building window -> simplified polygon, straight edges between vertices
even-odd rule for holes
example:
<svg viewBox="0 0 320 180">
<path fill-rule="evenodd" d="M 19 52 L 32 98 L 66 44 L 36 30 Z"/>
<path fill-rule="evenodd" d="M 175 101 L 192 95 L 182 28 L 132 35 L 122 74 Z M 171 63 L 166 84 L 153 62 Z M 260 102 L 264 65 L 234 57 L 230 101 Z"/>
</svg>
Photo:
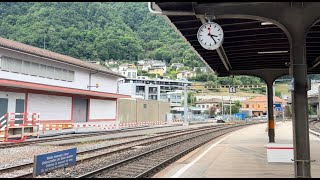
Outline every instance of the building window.
<svg viewBox="0 0 320 180">
<path fill-rule="evenodd" d="M 209 108 L 209 105 L 207 105 L 207 108 Z"/>
<path fill-rule="evenodd" d="M 147 108 L 147 104 L 144 104 L 144 108 L 146 109 Z"/>
<path fill-rule="evenodd" d="M 6 71 L 11 72 L 40 77 L 44 78 L 53 79 L 71 82 L 74 81 L 74 71 L 70 71 L 68 70 L 46 65 L 22 60 L 4 56 L 1 57 L 1 62 L 0 66 L 2 71 Z"/>
<path fill-rule="evenodd" d="M 249 108 L 249 104 L 246 104 L 246 108 Z"/>
<path fill-rule="evenodd" d="M 260 108 L 260 104 L 258 104 L 258 108 Z"/>
<path fill-rule="evenodd" d="M 252 104 L 252 108 L 254 108 L 254 104 Z"/>
<path fill-rule="evenodd" d="M 202 108 L 205 108 L 205 105 L 202 105 Z"/>
</svg>

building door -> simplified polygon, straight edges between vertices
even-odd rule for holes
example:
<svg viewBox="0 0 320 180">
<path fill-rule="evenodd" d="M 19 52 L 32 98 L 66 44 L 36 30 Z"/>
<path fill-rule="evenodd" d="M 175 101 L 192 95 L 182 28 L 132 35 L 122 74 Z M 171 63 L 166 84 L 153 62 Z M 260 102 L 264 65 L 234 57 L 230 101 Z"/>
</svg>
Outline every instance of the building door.
<svg viewBox="0 0 320 180">
<path fill-rule="evenodd" d="M 24 107 L 25 103 L 24 99 L 16 99 L 16 102 L 15 113 L 24 113 Z M 16 120 L 15 124 L 23 124 L 23 120 Z M 23 115 L 17 115 L 14 117 L 19 118 L 23 118 Z"/>
<path fill-rule="evenodd" d="M 83 122 L 87 122 L 88 112 L 88 101 L 87 99 L 77 98 L 73 98 L 73 114 L 74 122 L 77 123 Z"/>
<path fill-rule="evenodd" d="M 6 98 L 0 98 L 0 118 L 5 114 L 7 113 L 8 109 L 8 99 Z"/>
</svg>

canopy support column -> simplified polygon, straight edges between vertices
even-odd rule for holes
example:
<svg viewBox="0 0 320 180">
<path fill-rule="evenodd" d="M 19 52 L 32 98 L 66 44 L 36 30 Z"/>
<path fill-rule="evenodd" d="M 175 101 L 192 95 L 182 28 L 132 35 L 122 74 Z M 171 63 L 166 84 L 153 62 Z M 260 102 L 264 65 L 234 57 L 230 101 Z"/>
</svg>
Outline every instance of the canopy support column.
<svg viewBox="0 0 320 180">
<path fill-rule="evenodd" d="M 268 129 L 269 143 L 274 143 L 275 141 L 275 128 L 274 112 L 273 103 L 273 82 L 267 82 L 267 105 L 268 125 Z"/>
</svg>

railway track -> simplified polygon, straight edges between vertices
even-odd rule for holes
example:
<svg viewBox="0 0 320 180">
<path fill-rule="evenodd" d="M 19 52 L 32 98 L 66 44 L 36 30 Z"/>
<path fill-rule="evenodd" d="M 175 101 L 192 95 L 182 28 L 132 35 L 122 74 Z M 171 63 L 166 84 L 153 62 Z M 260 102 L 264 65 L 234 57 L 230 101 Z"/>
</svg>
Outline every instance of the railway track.
<svg viewBox="0 0 320 180">
<path fill-rule="evenodd" d="M 197 135 L 186 138 L 176 142 L 171 143 L 149 151 L 140 154 L 120 161 L 82 175 L 78 176 L 78 178 L 143 178 L 151 176 L 167 165 L 191 151 L 204 144 L 222 135 L 240 128 L 246 125 L 234 125 L 236 126 L 218 128 L 214 130 L 204 132 Z"/>
<path fill-rule="evenodd" d="M 74 139 L 86 137 L 101 136 L 110 134 L 114 134 L 126 132 L 130 132 L 142 130 L 140 129 L 128 129 L 126 130 L 119 130 L 103 132 L 93 133 L 87 134 L 73 135 L 69 135 L 62 137 L 46 138 L 34 140 L 28 140 L 24 142 L 16 143 L 6 143 L 0 144 L 0 149 L 11 148 L 25 146 L 40 143 L 56 141 L 59 141 L 67 139 Z M 158 128 L 163 128 L 161 127 L 155 127 Z M 153 128 L 148 128 L 151 129 L 155 129 Z"/>
<path fill-rule="evenodd" d="M 94 154 L 95 152 L 109 150 L 113 148 L 119 148 L 121 149 L 117 149 L 103 153 L 99 153 L 98 155 L 94 155 L 90 157 L 86 158 L 77 158 L 77 162 L 79 162 L 83 163 L 83 162 L 104 156 L 116 153 L 123 151 L 129 150 L 136 146 L 141 146 L 167 139 L 176 136 L 180 136 L 188 134 L 191 134 L 195 132 L 202 131 L 208 129 L 213 129 L 218 128 L 223 126 L 225 125 L 216 125 L 214 126 L 209 126 L 198 128 L 194 128 L 182 130 L 175 130 L 167 132 L 162 132 L 156 133 L 151 137 L 143 138 L 127 142 L 115 144 L 107 146 L 92 149 L 83 151 L 77 153 L 77 156 L 80 157 L 85 154 L 92 153 Z M 25 163 L 23 164 L 6 168 L 0 169 L 0 175 L 4 173 L 14 172 L 15 171 L 25 169 L 30 169 L 33 167 L 33 163 Z M 28 177 L 32 177 L 32 173 L 27 173 L 22 175 L 16 176 L 17 178 Z M 126 136 L 122 138 L 127 138 L 128 136 Z M 122 146 L 128 146 L 126 147 L 120 147 Z M 148 141 L 149 142 L 144 142 L 144 141 Z M 138 135 L 141 136 L 143 135 Z"/>
<path fill-rule="evenodd" d="M 317 121 L 317 119 L 312 119 L 314 120 L 310 120 L 309 123 L 309 131 L 310 133 L 319 137 L 320 135 L 320 121 Z"/>
</svg>

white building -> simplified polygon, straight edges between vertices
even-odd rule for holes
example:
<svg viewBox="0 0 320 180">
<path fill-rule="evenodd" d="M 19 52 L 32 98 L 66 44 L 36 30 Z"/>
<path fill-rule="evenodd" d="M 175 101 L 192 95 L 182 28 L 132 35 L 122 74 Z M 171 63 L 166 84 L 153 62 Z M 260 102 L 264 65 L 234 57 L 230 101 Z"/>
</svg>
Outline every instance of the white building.
<svg viewBox="0 0 320 180">
<path fill-rule="evenodd" d="M 145 71 L 149 71 L 150 68 L 162 68 L 164 71 L 165 73 L 167 70 L 166 63 L 162 61 L 156 60 L 139 60 L 138 63 L 138 69 L 141 70 Z"/>
<path fill-rule="evenodd" d="M 163 101 L 168 101 L 168 94 L 166 93 L 178 90 L 183 90 L 184 84 L 188 84 L 190 87 L 191 83 L 192 82 L 186 81 L 165 80 L 163 79 L 131 79 L 127 78 L 129 79 L 124 79 L 119 81 L 119 93 L 132 96 L 132 97 L 145 99 L 149 99 Z"/>
<path fill-rule="evenodd" d="M 180 72 L 177 74 L 177 79 L 185 79 L 190 78 L 195 76 L 195 73 L 191 71 L 184 70 Z"/>
<path fill-rule="evenodd" d="M 197 107 L 201 109 L 203 111 L 208 110 L 212 107 L 216 108 L 215 109 L 215 113 L 217 113 L 221 112 L 222 107 L 218 104 L 222 103 L 226 104 L 230 103 L 230 102 L 226 100 L 224 100 L 217 98 L 212 98 L 208 99 L 203 99 L 196 102 L 195 101 L 196 107 Z M 234 103 L 233 100 L 231 103 Z"/>
<path fill-rule="evenodd" d="M 183 90 L 178 90 L 171 92 L 167 92 L 168 103 L 169 101 L 170 103 L 170 107 L 177 107 L 182 106 L 183 96 Z"/>
<path fill-rule="evenodd" d="M 118 67 L 117 72 L 127 77 L 128 78 L 136 78 L 137 76 L 137 69 L 135 65 L 133 64 L 123 63 L 125 64 L 122 64 Z"/>
<path fill-rule="evenodd" d="M 64 123 L 117 121 L 117 99 L 130 97 L 126 95 L 118 94 L 117 89 L 118 78 L 125 78 L 122 75 L 115 73 L 104 67 L 67 56 L 2 38 L 0 38 L 0 117 L 6 113 L 40 113 L 40 123 Z"/>
</svg>

